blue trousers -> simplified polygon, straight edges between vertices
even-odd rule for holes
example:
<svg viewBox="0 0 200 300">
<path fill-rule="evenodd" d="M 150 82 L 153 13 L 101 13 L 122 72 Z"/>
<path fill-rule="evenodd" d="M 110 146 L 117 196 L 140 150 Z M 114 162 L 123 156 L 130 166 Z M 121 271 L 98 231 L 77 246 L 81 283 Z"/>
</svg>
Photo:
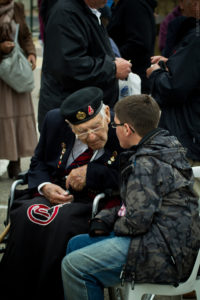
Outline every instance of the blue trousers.
<svg viewBox="0 0 200 300">
<path fill-rule="evenodd" d="M 65 296 L 66 300 L 104 300 L 104 287 L 109 287 L 120 283 L 120 275 L 122 268 L 126 261 L 127 254 L 131 238 L 129 237 L 117 237 L 112 232 L 110 236 L 102 237 L 93 237 L 93 238 L 86 234 L 76 236 L 70 240 L 68 244 L 67 253 L 62 262 L 62 277 Z"/>
</svg>

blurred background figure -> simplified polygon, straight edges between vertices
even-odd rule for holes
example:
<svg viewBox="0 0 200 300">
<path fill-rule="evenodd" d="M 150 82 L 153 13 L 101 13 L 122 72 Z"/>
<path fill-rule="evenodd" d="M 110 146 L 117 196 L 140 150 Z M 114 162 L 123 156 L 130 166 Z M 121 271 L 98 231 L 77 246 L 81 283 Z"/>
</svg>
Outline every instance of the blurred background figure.
<svg viewBox="0 0 200 300">
<path fill-rule="evenodd" d="M 154 53 L 155 40 L 156 30 L 154 11 L 157 5 L 157 1 L 153 0 L 114 0 L 115 3 L 112 6 L 112 14 L 111 19 L 107 27 L 108 34 L 115 42 L 119 48 L 121 55 L 124 59 L 131 60 L 132 66 L 132 72 L 133 72 L 139 75 L 142 81 L 142 93 L 150 93 L 149 84 L 148 80 L 146 76 L 146 70 L 150 65 L 150 58 Z"/>
<path fill-rule="evenodd" d="M 179 4 L 175 7 L 174 8 L 164 19 L 160 25 L 158 41 L 159 49 L 160 51 L 164 56 L 163 52 L 162 52 L 166 45 L 166 41 L 168 28 L 168 25 L 171 21 L 180 16 L 182 16 L 183 12 L 182 0 L 179 0 Z"/>
<path fill-rule="evenodd" d="M 0 140 L 1 138 L 0 147 L 0 159 L 6 159 L 10 161 L 7 168 L 9 178 L 15 178 L 20 171 L 20 158 L 23 157 L 32 156 L 37 142 L 37 137 L 35 120 L 31 94 L 29 93 L 18 93 L 16 92 L 2 80 L 0 78 Z M 22 4 L 14 2 L 13 0 L 0 0 L 0 64 L 4 55 L 10 53 L 15 46 L 13 41 L 14 39 L 16 28 L 16 24 L 20 24 L 19 35 L 18 41 L 29 61 L 32 65 L 32 69 L 35 69 L 36 65 L 36 53 L 31 34 L 27 26 L 25 19 L 24 8 Z"/>
<path fill-rule="evenodd" d="M 161 108 L 162 112 L 159 126 L 169 131 L 172 135 L 176 136 L 187 151 L 187 157 L 192 167 L 193 166 L 200 166 L 200 79 L 200 50 L 200 0 L 183 0 L 184 9 L 184 13 L 188 17 L 182 17 L 183 21 L 176 35 L 176 42 L 173 50 L 173 54 L 167 58 L 160 56 L 152 57 L 152 66 L 146 70 L 149 77 L 152 89 L 151 92 L 153 96 Z M 194 188 L 200 196 L 200 182 L 196 178 Z"/>
</svg>

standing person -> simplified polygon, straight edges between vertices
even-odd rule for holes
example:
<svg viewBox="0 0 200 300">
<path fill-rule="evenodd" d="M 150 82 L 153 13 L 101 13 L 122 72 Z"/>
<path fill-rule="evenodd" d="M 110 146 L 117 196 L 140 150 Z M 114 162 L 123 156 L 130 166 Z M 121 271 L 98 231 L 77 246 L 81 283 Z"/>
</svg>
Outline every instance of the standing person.
<svg viewBox="0 0 200 300">
<path fill-rule="evenodd" d="M 112 7 L 112 14 L 111 19 L 107 27 L 108 32 L 109 36 L 113 39 L 119 48 L 122 57 L 128 60 L 131 60 L 132 66 L 132 72 L 133 72 L 139 75 L 142 81 L 142 92 L 149 93 L 149 83 L 146 77 L 146 70 L 150 64 L 150 58 L 154 52 L 155 41 L 156 27 L 155 23 L 154 10 L 157 4 L 156 0 L 115 0 L 116 5 Z"/>
<path fill-rule="evenodd" d="M 31 96 L 31 93 L 17 93 L 0 78 L 0 140 L 1 138 L 0 147 L 0 159 L 6 159 L 10 160 L 8 167 L 8 176 L 11 178 L 15 178 L 20 171 L 20 158 L 23 157 L 32 156 L 37 142 L 37 137 L 34 113 Z M 24 8 L 22 4 L 14 2 L 13 0 L 0 0 L 0 64 L 6 54 L 10 53 L 14 47 L 14 39 L 16 28 L 16 23 L 20 24 L 18 41 L 28 60 L 32 65 L 32 69 L 34 70 L 36 66 L 36 53 L 30 32 L 27 26 L 25 19 Z"/>
<path fill-rule="evenodd" d="M 166 45 L 166 41 L 168 29 L 168 26 L 171 21 L 180 16 L 182 16 L 183 11 L 182 4 L 182 0 L 179 0 L 179 5 L 176 6 L 164 19 L 160 25 L 159 33 L 158 46 L 159 44 L 159 49 L 163 54 L 163 51 Z"/>
<path fill-rule="evenodd" d="M 66 300 L 90 299 L 103 300 L 103 288 L 113 286 L 125 280 L 133 283 L 161 283 L 178 284 L 189 276 L 193 267 L 200 244 L 200 222 L 198 208 L 198 200 L 192 188 L 193 180 L 192 170 L 186 158 L 184 149 L 175 136 L 170 136 L 168 131 L 158 128 L 160 113 L 157 103 L 149 95 L 136 95 L 124 98 L 115 105 L 115 116 L 113 126 L 116 130 L 117 136 L 122 147 L 129 150 L 122 153 L 120 159 L 120 191 L 122 202 L 121 207 L 115 207 L 109 210 L 103 210 L 90 221 L 90 235 L 80 235 L 73 238 L 68 244 L 68 253 L 62 261 L 62 277 Z"/>
<path fill-rule="evenodd" d="M 152 57 L 152 66 L 147 69 L 147 75 L 149 78 L 151 85 L 151 93 L 159 105 L 162 111 L 160 123 L 160 127 L 167 129 L 171 134 L 175 135 L 182 144 L 187 149 L 187 156 L 192 166 L 196 166 L 200 165 L 200 88 L 200 72 L 199 74 L 200 63 L 200 0 L 184 0 L 184 11 L 186 15 L 191 17 L 185 18 L 177 35 L 177 43 L 172 55 L 168 58 L 158 56 Z M 200 196 L 199 180 L 195 179 L 195 189 Z"/>
<path fill-rule="evenodd" d="M 100 14 L 98 9 L 104 7 L 106 0 L 59 0 L 52 8 L 45 25 L 44 60 L 43 58 L 42 77 L 38 113 L 39 130 L 41 130 L 44 118 L 48 110 L 59 107 L 67 96 L 81 88 L 89 86 L 95 86 L 101 88 L 104 94 L 104 103 L 112 108 L 118 99 L 118 79 L 125 79 L 131 70 L 131 63 L 121 58 L 115 58 L 105 29 L 100 20 Z"/>
<path fill-rule="evenodd" d="M 36 300 L 50 299 L 63 300 L 63 292 L 60 267 L 61 261 L 65 254 L 68 241 L 74 235 L 88 232 L 89 222 L 91 215 L 93 198 L 99 193 L 104 192 L 108 189 L 118 191 L 118 180 L 119 154 L 122 150 L 118 142 L 115 130 L 111 127 L 110 122 L 113 118 L 108 106 L 103 104 L 103 92 L 97 87 L 87 87 L 79 90 L 67 97 L 63 102 L 60 109 L 55 109 L 47 113 L 38 145 L 33 156 L 28 174 L 28 195 L 24 195 L 23 199 L 15 199 L 10 215 L 11 225 L 7 247 L 0 265 L 0 281 L 5 295 L 4 300 L 16 299 L 26 300 L 28 295 L 29 300 Z M 103 204 L 108 208 L 119 204 L 119 198 L 108 196 Z M 20 287 L 23 281 L 23 288 Z"/>
</svg>

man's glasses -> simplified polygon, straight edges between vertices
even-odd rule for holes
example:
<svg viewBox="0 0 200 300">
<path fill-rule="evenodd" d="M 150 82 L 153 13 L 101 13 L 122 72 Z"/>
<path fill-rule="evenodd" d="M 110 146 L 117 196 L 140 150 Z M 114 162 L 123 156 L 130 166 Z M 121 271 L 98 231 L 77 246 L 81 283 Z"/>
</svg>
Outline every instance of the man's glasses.
<svg viewBox="0 0 200 300">
<path fill-rule="evenodd" d="M 111 127 L 116 129 L 118 126 L 124 126 L 125 123 L 119 123 L 111 122 Z M 135 133 L 135 130 L 129 125 L 128 125 L 132 132 Z"/>
<path fill-rule="evenodd" d="M 103 124 L 100 126 L 93 129 L 88 129 L 88 130 L 84 132 L 79 134 L 75 134 L 76 138 L 80 138 L 85 139 L 89 136 L 88 135 L 92 133 L 92 134 L 96 134 L 104 128 L 104 118 L 103 120 Z"/>
<path fill-rule="evenodd" d="M 118 123 L 118 124 L 114 122 L 111 122 L 111 127 L 113 128 L 117 128 L 119 126 L 124 126 L 125 123 Z"/>
</svg>

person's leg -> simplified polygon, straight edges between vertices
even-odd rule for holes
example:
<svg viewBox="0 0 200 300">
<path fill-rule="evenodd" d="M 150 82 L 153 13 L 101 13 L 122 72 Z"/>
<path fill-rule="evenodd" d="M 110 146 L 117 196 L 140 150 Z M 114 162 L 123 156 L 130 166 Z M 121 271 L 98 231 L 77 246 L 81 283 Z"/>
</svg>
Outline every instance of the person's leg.
<svg viewBox="0 0 200 300">
<path fill-rule="evenodd" d="M 115 237 L 106 237 L 102 240 L 88 246 L 84 246 L 80 249 L 76 250 L 65 256 L 62 262 L 62 275 L 64 291 L 66 300 L 75 300 L 79 299 L 86 300 L 104 300 L 104 295 L 103 291 L 104 287 L 113 286 L 120 282 L 120 275 L 122 268 L 125 263 L 130 242 L 130 237 Z M 73 243 L 71 240 L 70 244 L 71 250 L 73 247 Z M 87 235 L 85 239 L 89 239 Z M 78 243 L 77 238 L 75 243 Z M 81 242 L 83 244 L 83 238 Z"/>
<path fill-rule="evenodd" d="M 101 241 L 109 238 L 114 237 L 114 232 L 111 232 L 109 236 L 103 236 L 91 237 L 87 234 L 82 234 L 75 236 L 69 240 L 67 247 L 66 255 L 74 251 L 90 245 Z"/>
</svg>

